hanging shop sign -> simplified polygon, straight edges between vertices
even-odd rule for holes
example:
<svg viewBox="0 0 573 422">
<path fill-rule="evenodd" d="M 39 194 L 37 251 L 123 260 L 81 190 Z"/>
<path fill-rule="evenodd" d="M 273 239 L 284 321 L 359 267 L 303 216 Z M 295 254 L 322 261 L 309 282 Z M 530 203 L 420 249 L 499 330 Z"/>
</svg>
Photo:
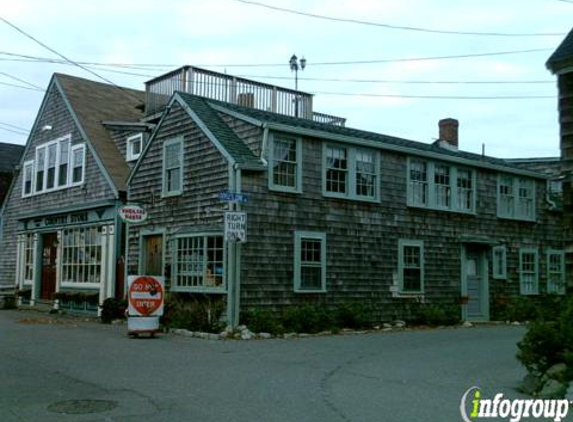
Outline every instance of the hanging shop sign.
<svg viewBox="0 0 573 422">
<path fill-rule="evenodd" d="M 148 215 L 146 210 L 141 207 L 137 205 L 125 205 L 120 207 L 118 211 L 120 217 L 123 221 L 127 223 L 134 224 L 142 223 L 146 220 Z"/>
</svg>

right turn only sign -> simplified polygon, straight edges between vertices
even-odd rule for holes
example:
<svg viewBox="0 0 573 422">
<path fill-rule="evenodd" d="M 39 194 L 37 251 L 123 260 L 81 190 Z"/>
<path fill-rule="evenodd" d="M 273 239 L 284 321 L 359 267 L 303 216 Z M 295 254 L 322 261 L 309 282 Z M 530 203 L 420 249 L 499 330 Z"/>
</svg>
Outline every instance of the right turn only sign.
<svg viewBox="0 0 573 422">
<path fill-rule="evenodd" d="M 225 226 L 224 237 L 225 241 L 232 242 L 236 242 L 245 243 L 247 240 L 247 214 L 244 212 L 225 212 Z"/>
</svg>

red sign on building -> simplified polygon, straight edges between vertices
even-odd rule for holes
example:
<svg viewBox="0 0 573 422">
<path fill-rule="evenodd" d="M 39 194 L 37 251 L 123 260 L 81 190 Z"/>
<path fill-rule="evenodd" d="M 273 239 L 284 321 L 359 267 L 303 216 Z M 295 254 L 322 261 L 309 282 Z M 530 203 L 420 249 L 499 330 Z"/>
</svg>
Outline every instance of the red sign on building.
<svg viewBox="0 0 573 422">
<path fill-rule="evenodd" d="M 132 316 L 141 316 L 145 317 L 152 316 L 159 316 L 163 314 L 164 298 L 164 283 L 162 277 L 146 276 L 130 276 L 128 279 L 129 288 L 128 293 L 128 313 Z"/>
</svg>

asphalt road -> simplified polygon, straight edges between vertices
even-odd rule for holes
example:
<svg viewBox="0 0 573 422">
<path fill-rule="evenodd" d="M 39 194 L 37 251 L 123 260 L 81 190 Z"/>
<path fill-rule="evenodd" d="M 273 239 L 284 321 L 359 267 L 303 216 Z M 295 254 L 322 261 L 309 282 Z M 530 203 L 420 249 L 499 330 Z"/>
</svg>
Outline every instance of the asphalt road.
<svg viewBox="0 0 573 422">
<path fill-rule="evenodd" d="M 166 334 L 154 339 L 131 339 L 126 336 L 126 325 L 107 325 L 63 317 L 53 317 L 28 311 L 0 311 L 0 421 L 171 421 L 230 421 L 243 422 L 306 421 L 399 422 L 410 421 L 449 422 L 460 421 L 459 405 L 462 394 L 474 385 L 490 396 L 500 392 L 509 397 L 518 397 L 515 389 L 525 372 L 515 358 L 516 344 L 524 333 L 523 327 L 503 326 L 408 331 L 281 340 L 235 341 L 211 341 Z"/>
</svg>

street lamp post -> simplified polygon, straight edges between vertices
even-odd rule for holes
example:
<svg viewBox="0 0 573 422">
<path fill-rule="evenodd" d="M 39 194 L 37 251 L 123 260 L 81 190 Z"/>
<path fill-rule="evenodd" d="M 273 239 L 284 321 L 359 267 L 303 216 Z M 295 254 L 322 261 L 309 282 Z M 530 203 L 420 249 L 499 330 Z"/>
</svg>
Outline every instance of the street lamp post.
<svg viewBox="0 0 573 422">
<path fill-rule="evenodd" d="M 291 71 L 295 71 L 295 90 L 298 91 L 298 73 L 299 69 L 304 70 L 306 66 L 306 60 L 303 56 L 299 61 L 295 54 L 293 54 L 289 61 Z M 298 92 L 295 99 L 295 117 L 298 117 L 299 99 Z"/>
</svg>

